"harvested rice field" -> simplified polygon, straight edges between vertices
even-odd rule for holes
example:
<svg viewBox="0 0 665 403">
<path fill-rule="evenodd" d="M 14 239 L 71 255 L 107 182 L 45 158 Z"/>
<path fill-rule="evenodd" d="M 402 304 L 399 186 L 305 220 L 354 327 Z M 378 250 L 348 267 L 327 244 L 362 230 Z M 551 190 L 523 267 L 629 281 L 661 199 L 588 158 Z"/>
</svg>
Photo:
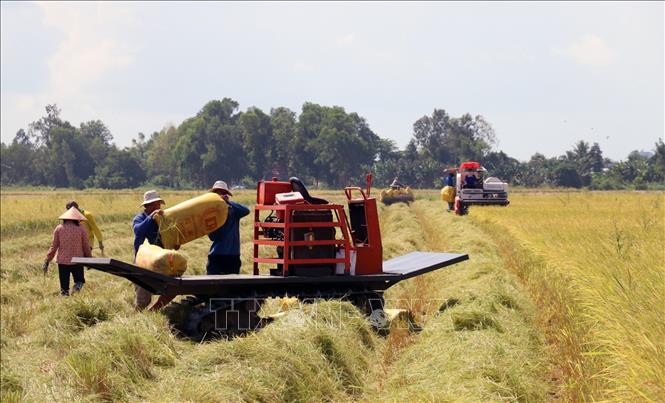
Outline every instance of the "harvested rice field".
<svg viewBox="0 0 665 403">
<path fill-rule="evenodd" d="M 388 332 L 375 332 L 364 314 L 349 302 L 325 301 L 303 304 L 274 299 L 264 306 L 262 315 L 281 314 L 263 329 L 241 337 L 194 342 L 181 337 L 163 312 L 136 312 L 133 307 L 134 288 L 130 281 L 95 270 L 87 270 L 84 290 L 70 297 L 60 297 L 55 265 L 45 276 L 40 268 L 66 201 L 75 198 L 82 207 L 94 213 L 103 233 L 106 256 L 131 263 L 133 256 L 131 220 L 138 211 L 143 191 L 36 192 L 4 192 L 1 196 L 0 314 L 1 388 L 2 401 L 313 401 L 582 401 L 663 401 L 665 397 L 665 195 L 657 192 L 513 192 L 509 207 L 472 207 L 466 217 L 448 213 L 436 190 L 415 190 L 416 202 L 379 207 L 384 260 L 414 251 L 467 253 L 470 260 L 396 284 L 385 293 L 386 306 L 408 311 L 391 322 Z M 203 237 L 180 248 L 189 260 L 187 275 L 204 274 L 210 241 Z M 242 272 L 251 273 L 252 227 L 251 215 L 240 221 Z M 171 191 L 162 194 L 169 206 L 201 193 Z M 245 189 L 233 198 L 251 208 L 255 200 L 255 191 Z M 338 202 L 345 200 L 341 190 L 311 193 Z"/>
</svg>

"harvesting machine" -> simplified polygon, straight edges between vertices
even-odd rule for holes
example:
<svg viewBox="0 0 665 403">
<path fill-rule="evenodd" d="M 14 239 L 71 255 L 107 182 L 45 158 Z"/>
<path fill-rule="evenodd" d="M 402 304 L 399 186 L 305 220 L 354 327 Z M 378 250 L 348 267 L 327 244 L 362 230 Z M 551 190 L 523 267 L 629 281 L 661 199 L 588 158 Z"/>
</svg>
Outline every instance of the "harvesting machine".
<svg viewBox="0 0 665 403">
<path fill-rule="evenodd" d="M 262 302 L 271 297 L 296 297 L 300 300 L 333 299 L 348 300 L 368 315 L 371 323 L 380 327 L 384 308 L 383 292 L 398 282 L 469 259 L 467 254 L 413 252 L 384 262 L 376 199 L 370 196 L 371 175 L 367 175 L 367 189 L 347 186 L 344 191 L 348 208 L 348 217 L 344 206 L 311 196 L 300 180 L 293 178 L 289 181 L 258 181 L 253 227 L 253 273 L 233 275 L 206 275 L 171 277 L 110 258 L 76 258 L 73 262 L 125 278 L 155 294 L 168 296 L 183 295 L 188 296 L 179 302 L 179 317 L 174 324 L 176 328 L 192 339 L 201 339 L 214 334 L 232 336 L 262 327 L 267 321 L 258 314 Z"/>
<path fill-rule="evenodd" d="M 479 162 L 468 161 L 461 164 L 456 176 L 456 195 L 454 205 L 454 212 L 459 215 L 467 214 L 468 206 L 475 205 L 491 205 L 506 206 L 509 204 L 508 195 L 508 184 L 495 177 L 489 177 L 485 179 L 486 169 L 481 166 Z M 474 176 L 473 184 L 469 184 L 467 180 L 467 176 Z"/>
</svg>

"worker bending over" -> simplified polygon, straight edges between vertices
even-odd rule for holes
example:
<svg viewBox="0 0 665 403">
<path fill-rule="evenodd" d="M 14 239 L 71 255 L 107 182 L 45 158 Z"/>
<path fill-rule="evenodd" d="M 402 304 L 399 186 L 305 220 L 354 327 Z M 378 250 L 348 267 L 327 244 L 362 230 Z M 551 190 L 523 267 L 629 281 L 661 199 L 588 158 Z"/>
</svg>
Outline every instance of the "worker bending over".
<svg viewBox="0 0 665 403">
<path fill-rule="evenodd" d="M 226 182 L 220 180 L 215 182 L 210 191 L 220 195 L 228 204 L 228 212 L 227 219 L 223 226 L 208 235 L 212 243 L 208 257 L 208 262 L 206 268 L 207 274 L 239 274 L 241 265 L 240 252 L 240 239 L 239 222 L 241 218 L 249 214 L 249 209 L 241 204 L 228 200 L 232 195 L 228 188 Z"/>
</svg>

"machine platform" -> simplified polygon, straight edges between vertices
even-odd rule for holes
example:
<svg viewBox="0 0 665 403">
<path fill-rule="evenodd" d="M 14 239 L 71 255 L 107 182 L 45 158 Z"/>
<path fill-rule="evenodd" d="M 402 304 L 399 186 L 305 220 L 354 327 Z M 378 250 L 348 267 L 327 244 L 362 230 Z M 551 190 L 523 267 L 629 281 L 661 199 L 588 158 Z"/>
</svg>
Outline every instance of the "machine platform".
<svg viewBox="0 0 665 403">
<path fill-rule="evenodd" d="M 155 294 L 162 295 L 190 295 L 236 297 L 263 297 L 288 295 L 315 296 L 320 295 L 325 296 L 341 291 L 367 290 L 382 291 L 401 281 L 467 260 L 469 255 L 463 254 L 424 252 L 414 252 L 383 262 L 383 273 L 371 275 L 337 275 L 320 277 L 252 275 L 243 274 L 235 275 L 207 275 L 172 277 L 140 268 L 132 264 L 109 258 L 74 258 L 71 262 L 125 278 Z"/>
</svg>

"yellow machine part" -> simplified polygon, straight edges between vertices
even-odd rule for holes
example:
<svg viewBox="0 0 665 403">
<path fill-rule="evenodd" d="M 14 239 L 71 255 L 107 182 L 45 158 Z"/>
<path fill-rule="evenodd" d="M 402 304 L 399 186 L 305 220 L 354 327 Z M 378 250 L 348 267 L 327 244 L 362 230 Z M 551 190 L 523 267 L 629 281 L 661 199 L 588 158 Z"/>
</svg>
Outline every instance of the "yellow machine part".
<svg viewBox="0 0 665 403">
<path fill-rule="evenodd" d="M 456 192 L 454 187 L 450 186 L 446 186 L 441 189 L 440 196 L 441 194 L 441 199 L 445 202 L 450 203 L 454 202 Z"/>
<path fill-rule="evenodd" d="M 228 213 L 228 205 L 220 196 L 214 193 L 210 192 L 180 203 L 164 210 L 163 216 L 157 216 L 161 240 L 165 249 L 174 249 L 179 246 L 208 234 L 219 228 L 225 223 Z"/>
<path fill-rule="evenodd" d="M 164 249 L 156 245 L 152 245 L 147 242 L 140 246 L 136 256 L 135 264 L 140 267 L 149 270 L 163 274 L 177 277 L 182 275 L 187 270 L 187 260 L 185 256 L 179 252 L 174 250 Z"/>
</svg>

